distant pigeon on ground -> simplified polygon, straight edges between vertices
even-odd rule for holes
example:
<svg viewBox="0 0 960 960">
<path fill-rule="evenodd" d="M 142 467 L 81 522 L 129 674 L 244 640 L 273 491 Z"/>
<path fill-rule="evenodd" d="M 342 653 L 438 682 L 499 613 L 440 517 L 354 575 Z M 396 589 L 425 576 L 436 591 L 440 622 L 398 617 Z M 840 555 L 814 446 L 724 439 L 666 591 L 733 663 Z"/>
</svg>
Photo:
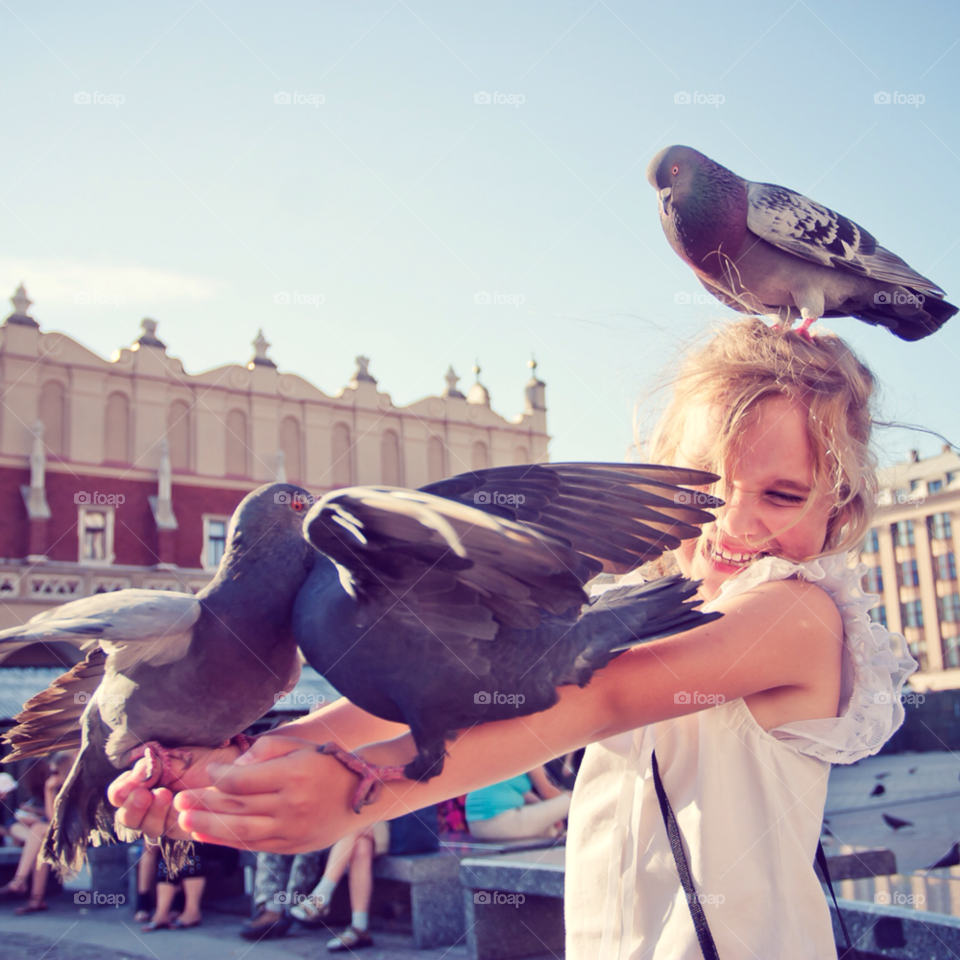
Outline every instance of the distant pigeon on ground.
<svg viewBox="0 0 960 960">
<path fill-rule="evenodd" d="M 875 773 L 875 779 L 880 780 L 884 779 L 890 776 L 890 772 L 886 772 Z"/>
<path fill-rule="evenodd" d="M 23 625 L 0 632 L 0 659 L 28 644 L 45 641 L 67 641 L 91 648 L 85 660 L 28 702 L 5 739 L 15 748 L 5 761 L 75 749 L 81 750 L 56 800 L 55 817 L 44 844 L 43 856 L 64 871 L 81 866 L 89 841 L 97 845 L 114 839 L 113 813 L 104 793 L 108 784 L 139 757 L 149 754 L 160 766 L 160 784 L 169 786 L 177 781 L 168 764 L 190 756 L 173 748 L 182 744 L 218 746 L 236 736 L 275 706 L 276 698 L 294 687 L 301 671 L 291 620 L 295 596 L 318 558 L 302 535 L 302 522 L 312 498 L 303 489 L 287 484 L 270 484 L 251 492 L 238 506 L 229 525 L 225 552 L 215 578 L 196 595 L 147 589 L 128 589 L 79 599 L 44 612 Z M 188 845 L 170 848 L 173 866 L 182 860 Z"/>
<path fill-rule="evenodd" d="M 871 797 L 881 796 L 881 795 L 885 794 L 886 790 L 885 786 L 879 783 L 874 786 L 874 787 L 870 794 Z"/>
<path fill-rule="evenodd" d="M 672 145 L 654 156 L 646 173 L 660 200 L 661 224 L 672 247 L 694 270 L 703 286 L 726 305 L 745 313 L 771 315 L 787 328 L 802 316 L 801 334 L 818 318 L 853 316 L 869 324 L 885 326 L 901 339 L 912 341 L 928 337 L 959 310 L 944 300 L 945 292 L 876 242 L 873 236 L 854 222 L 796 192 L 780 186 L 747 181 L 692 148 Z"/>
<path fill-rule="evenodd" d="M 895 817 L 883 812 L 882 817 L 886 824 L 895 831 L 898 831 L 903 828 L 915 826 L 913 822 Z"/>
<path fill-rule="evenodd" d="M 934 863 L 924 869 L 930 870 L 951 867 L 960 865 L 960 842 L 955 842 L 952 846 L 949 851 Z"/>
<path fill-rule="evenodd" d="M 912 775 L 916 773 L 918 769 L 918 767 L 912 767 L 908 769 L 908 774 Z"/>
<path fill-rule="evenodd" d="M 313 507 L 303 523 L 306 537 L 331 562 L 318 564 L 296 600 L 294 619 L 296 636 L 306 660 L 349 700 L 378 717 L 410 725 L 419 755 L 404 767 L 376 768 L 330 744 L 328 751 L 362 776 L 353 806 L 376 801 L 384 779 L 427 779 L 442 772 L 446 740 L 474 724 L 539 712 L 557 703 L 557 686 L 588 683 L 593 673 L 633 644 L 705 624 L 716 615 L 697 612 L 696 583 L 674 576 L 640 585 L 613 587 L 591 601 L 583 587 L 600 572 L 623 573 L 700 534 L 698 526 L 713 517 L 698 505 L 719 506 L 721 501 L 679 489 L 676 484 L 705 485 L 714 475 L 662 465 L 552 463 L 481 470 L 432 484 L 419 491 L 365 486 L 331 492 Z"/>
</svg>

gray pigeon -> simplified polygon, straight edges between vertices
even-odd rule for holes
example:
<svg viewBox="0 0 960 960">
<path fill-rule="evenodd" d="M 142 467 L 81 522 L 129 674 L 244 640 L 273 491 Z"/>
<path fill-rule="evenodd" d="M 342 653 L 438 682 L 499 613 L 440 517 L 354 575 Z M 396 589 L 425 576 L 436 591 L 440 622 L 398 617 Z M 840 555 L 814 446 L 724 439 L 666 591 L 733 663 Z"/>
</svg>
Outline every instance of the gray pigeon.
<svg viewBox="0 0 960 960">
<path fill-rule="evenodd" d="M 133 588 L 80 599 L 42 613 L 25 624 L 0 633 L 0 659 L 31 642 L 64 641 L 92 647 L 85 660 L 27 703 L 6 739 L 15 748 L 6 761 L 78 748 L 80 752 L 57 798 L 54 820 L 45 840 L 42 856 L 65 872 L 80 868 L 89 842 L 95 845 L 113 840 L 113 809 L 104 796 L 107 784 L 148 750 L 161 765 L 161 784 L 169 786 L 173 775 L 164 762 L 190 758 L 174 747 L 183 744 L 221 746 L 274 707 L 277 696 L 294 688 L 301 669 L 291 622 L 293 603 L 317 556 L 302 536 L 302 520 L 312 498 L 298 486 L 275 483 L 258 488 L 243 499 L 230 521 L 224 555 L 215 578 L 196 595 Z M 173 866 L 182 861 L 187 845 L 170 851 Z"/>
<path fill-rule="evenodd" d="M 677 488 L 676 484 L 706 485 L 718 478 L 700 471 L 639 464 L 553 463 L 488 469 L 447 479 L 418 491 L 366 486 L 333 491 L 314 505 L 304 522 L 306 537 L 330 560 L 318 563 L 295 601 L 294 630 L 305 659 L 346 697 L 371 714 L 410 726 L 419 755 L 403 768 L 377 768 L 331 744 L 327 751 L 361 776 L 353 807 L 376 801 L 385 779 L 429 779 L 442 771 L 446 739 L 475 724 L 543 711 L 557 702 L 559 685 L 584 685 L 616 655 L 634 645 L 710 622 L 720 614 L 700 614 L 696 583 L 677 576 L 611 589 L 591 600 L 583 588 L 596 574 L 625 572 L 700 534 L 698 525 L 713 519 L 703 507 L 720 506 L 721 500 Z"/>
<path fill-rule="evenodd" d="M 796 192 L 777 185 L 747 181 L 690 147 L 672 146 L 658 152 L 648 167 L 647 178 L 658 193 L 662 227 L 673 249 L 692 267 L 703 286 L 726 305 L 745 313 L 771 315 L 787 328 L 802 316 L 801 334 L 818 318 L 851 316 L 873 325 L 883 325 L 902 340 L 915 341 L 932 334 L 959 310 L 944 300 L 944 292 L 887 249 L 880 247 L 873 236 L 854 222 Z"/>
</svg>

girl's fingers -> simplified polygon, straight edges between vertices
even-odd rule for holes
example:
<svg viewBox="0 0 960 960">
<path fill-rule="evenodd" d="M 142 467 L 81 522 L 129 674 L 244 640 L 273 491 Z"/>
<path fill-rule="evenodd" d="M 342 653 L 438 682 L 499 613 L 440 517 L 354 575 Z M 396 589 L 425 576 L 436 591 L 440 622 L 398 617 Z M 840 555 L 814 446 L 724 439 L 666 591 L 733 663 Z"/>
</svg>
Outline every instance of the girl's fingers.
<svg viewBox="0 0 960 960">
<path fill-rule="evenodd" d="M 243 849 L 252 847 L 260 849 L 259 844 L 264 842 L 283 843 L 283 838 L 277 836 L 277 819 L 270 816 L 243 816 L 212 813 L 200 810 L 191 810 L 179 813 L 179 827 L 199 839 L 196 835 L 203 835 L 204 840 Z"/>
<path fill-rule="evenodd" d="M 254 747 L 231 764 L 211 764 L 209 771 L 214 785 L 223 792 L 240 795 L 270 793 L 276 793 L 284 788 L 311 757 L 317 756 L 318 745 L 290 738 L 271 737 L 268 741 L 277 741 L 254 752 L 264 740 L 258 740 Z M 180 795 L 191 794 L 196 791 L 183 791 Z"/>
<path fill-rule="evenodd" d="M 276 793 L 237 795 L 225 793 L 216 788 L 203 789 L 179 793 L 174 801 L 174 807 L 180 813 L 193 810 L 224 814 L 275 816 L 283 803 Z"/>
</svg>

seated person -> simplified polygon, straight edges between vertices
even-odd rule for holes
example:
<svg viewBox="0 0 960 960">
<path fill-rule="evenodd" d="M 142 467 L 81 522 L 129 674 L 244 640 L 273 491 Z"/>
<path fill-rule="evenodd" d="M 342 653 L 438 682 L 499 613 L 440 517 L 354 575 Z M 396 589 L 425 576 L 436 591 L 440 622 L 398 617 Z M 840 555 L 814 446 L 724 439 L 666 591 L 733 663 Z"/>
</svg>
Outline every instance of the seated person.
<svg viewBox="0 0 960 960">
<path fill-rule="evenodd" d="M 563 829 L 563 823 L 569 811 L 571 794 L 558 788 L 551 783 L 543 767 L 537 767 L 529 772 L 467 794 L 466 817 L 470 832 L 477 838 L 485 840 L 512 840 L 559 836 Z"/>
</svg>

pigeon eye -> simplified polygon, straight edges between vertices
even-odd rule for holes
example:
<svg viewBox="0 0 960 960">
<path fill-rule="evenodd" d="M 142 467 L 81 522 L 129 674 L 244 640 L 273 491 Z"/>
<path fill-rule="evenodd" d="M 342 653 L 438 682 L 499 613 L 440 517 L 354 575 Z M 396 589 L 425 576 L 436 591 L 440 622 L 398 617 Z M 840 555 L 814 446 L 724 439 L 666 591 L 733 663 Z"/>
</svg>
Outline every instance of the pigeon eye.
<svg viewBox="0 0 960 960">
<path fill-rule="evenodd" d="M 671 169 L 671 172 L 673 176 L 677 176 L 679 174 L 680 170 L 679 166 L 677 165 L 673 165 Z"/>
<path fill-rule="evenodd" d="M 304 509 L 304 504 L 298 499 L 293 499 L 290 504 L 292 510 L 296 512 L 300 512 Z"/>
</svg>

